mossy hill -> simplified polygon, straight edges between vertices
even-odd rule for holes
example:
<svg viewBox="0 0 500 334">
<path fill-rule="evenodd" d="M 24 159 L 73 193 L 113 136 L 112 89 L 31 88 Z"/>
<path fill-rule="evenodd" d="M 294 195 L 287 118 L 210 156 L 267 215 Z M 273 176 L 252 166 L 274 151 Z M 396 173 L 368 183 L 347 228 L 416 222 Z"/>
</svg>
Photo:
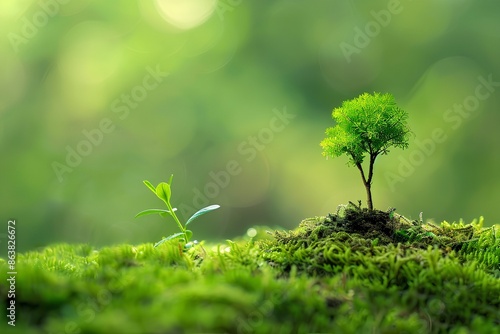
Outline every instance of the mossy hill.
<svg viewBox="0 0 500 334">
<path fill-rule="evenodd" d="M 52 245 L 40 251 L 18 254 L 16 286 L 16 327 L 8 326 L 4 307 L 0 333 L 118 333 L 122 334 L 151 333 L 483 333 L 500 333 L 500 225 L 484 229 L 482 219 L 467 225 L 460 223 L 425 224 L 407 219 L 394 212 L 370 211 L 350 205 L 340 208 L 335 214 L 304 220 L 295 230 L 267 232 L 261 227 L 257 236 L 251 240 L 243 238 L 218 245 L 200 245 L 186 251 L 175 241 L 168 242 L 155 249 L 152 244 L 115 246 L 98 249 L 88 245 Z M 5 275 L 8 271 L 5 260 L 0 260 L 1 279 L 0 294 L 6 306 L 8 288 Z"/>
</svg>

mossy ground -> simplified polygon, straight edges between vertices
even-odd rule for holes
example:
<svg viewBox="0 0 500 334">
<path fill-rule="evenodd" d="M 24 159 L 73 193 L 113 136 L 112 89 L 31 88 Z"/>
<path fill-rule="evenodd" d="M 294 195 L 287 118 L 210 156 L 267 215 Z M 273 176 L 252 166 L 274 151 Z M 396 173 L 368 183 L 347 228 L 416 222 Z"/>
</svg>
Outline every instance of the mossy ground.
<svg viewBox="0 0 500 334">
<path fill-rule="evenodd" d="M 41 251 L 19 254 L 17 261 L 16 301 L 17 311 L 16 328 L 8 327 L 5 315 L 0 327 L 0 333 L 270 333 L 500 333 L 500 226 L 482 229 L 482 220 L 468 225 L 443 223 L 439 225 L 412 222 L 393 212 L 369 211 L 350 205 L 331 215 L 304 220 L 294 231 L 276 231 L 269 235 L 262 228 L 253 240 L 242 239 L 215 246 L 201 245 L 184 252 L 174 240 L 155 249 L 151 244 L 137 245 L 118 245 L 97 250 L 88 245 L 53 245 Z M 7 289 L 5 276 L 0 283 L 0 294 L 6 302 Z M 0 260 L 3 276 L 8 270 L 4 260 Z"/>
</svg>

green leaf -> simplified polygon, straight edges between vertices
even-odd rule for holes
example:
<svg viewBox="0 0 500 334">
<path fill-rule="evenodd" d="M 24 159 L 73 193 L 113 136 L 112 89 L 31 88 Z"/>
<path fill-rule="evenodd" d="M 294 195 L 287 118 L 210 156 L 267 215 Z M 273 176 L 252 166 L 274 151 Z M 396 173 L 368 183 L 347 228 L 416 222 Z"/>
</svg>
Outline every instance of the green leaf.
<svg viewBox="0 0 500 334">
<path fill-rule="evenodd" d="M 196 218 L 204 214 L 217 209 L 221 207 L 218 205 L 211 205 L 202 209 L 201 209 L 191 216 L 188 220 L 185 225 L 186 226 L 192 221 Z"/>
<path fill-rule="evenodd" d="M 190 230 L 185 230 L 185 232 L 187 240 L 188 241 L 190 240 L 193 234 L 194 233 Z"/>
<path fill-rule="evenodd" d="M 171 191 L 170 186 L 169 184 L 165 182 L 162 182 L 158 184 L 158 185 L 155 192 L 157 196 L 158 197 L 167 203 L 170 203 Z"/>
<path fill-rule="evenodd" d="M 143 182 L 152 192 L 156 194 L 156 192 L 155 188 L 148 180 L 144 180 Z"/>
<path fill-rule="evenodd" d="M 157 209 L 148 209 L 138 213 L 135 217 L 135 218 L 146 215 L 155 214 L 159 214 L 163 216 L 167 216 L 165 215 L 168 214 L 172 215 L 172 214 L 169 210 Z M 178 209 L 174 208 L 173 207 L 173 211 L 175 211 Z"/>
<path fill-rule="evenodd" d="M 166 242 L 167 241 L 177 238 L 184 235 L 184 233 L 180 232 L 169 236 L 161 240 L 154 245 L 154 247 L 156 247 Z"/>
<path fill-rule="evenodd" d="M 173 176 L 175 175 L 171 174 L 168 184 L 171 186 L 172 184 Z"/>
</svg>

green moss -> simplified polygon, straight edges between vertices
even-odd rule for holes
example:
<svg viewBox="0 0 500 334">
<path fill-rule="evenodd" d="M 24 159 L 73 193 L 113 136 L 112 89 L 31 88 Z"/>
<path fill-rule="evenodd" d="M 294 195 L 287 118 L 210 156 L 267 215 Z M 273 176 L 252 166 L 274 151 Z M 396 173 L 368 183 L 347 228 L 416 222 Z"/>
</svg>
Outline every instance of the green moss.
<svg viewBox="0 0 500 334">
<path fill-rule="evenodd" d="M 369 212 L 350 205 L 333 215 L 304 220 L 294 231 L 280 231 L 259 240 L 240 240 L 219 245 L 200 245 L 184 253 L 173 240 L 155 248 L 151 244 L 137 245 L 118 245 L 97 250 L 88 245 L 53 245 L 41 251 L 18 254 L 16 289 L 17 316 L 15 330 L 2 321 L 0 332 L 27 333 L 313 333 L 500 333 L 500 240 L 497 236 L 499 226 L 483 229 L 481 219 L 470 224 L 421 224 L 389 212 Z M 3 276 L 0 287 L 0 294 L 5 302 L 7 287 Z M 8 271 L 5 260 L 0 260 L 2 276 Z"/>
</svg>

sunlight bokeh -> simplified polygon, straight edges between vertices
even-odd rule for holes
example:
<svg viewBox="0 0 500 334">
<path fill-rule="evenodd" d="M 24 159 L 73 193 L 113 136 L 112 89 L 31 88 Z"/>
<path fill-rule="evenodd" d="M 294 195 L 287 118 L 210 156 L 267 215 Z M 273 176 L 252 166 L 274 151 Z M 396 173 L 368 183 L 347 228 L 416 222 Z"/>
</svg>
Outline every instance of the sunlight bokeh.
<svg viewBox="0 0 500 334">
<path fill-rule="evenodd" d="M 185 30 L 193 28 L 202 24 L 209 19 L 216 9 L 217 4 L 217 0 L 185 0 L 181 1 L 175 0 L 155 0 L 155 4 L 157 7 L 159 12 L 166 22 L 177 28 Z"/>
</svg>

